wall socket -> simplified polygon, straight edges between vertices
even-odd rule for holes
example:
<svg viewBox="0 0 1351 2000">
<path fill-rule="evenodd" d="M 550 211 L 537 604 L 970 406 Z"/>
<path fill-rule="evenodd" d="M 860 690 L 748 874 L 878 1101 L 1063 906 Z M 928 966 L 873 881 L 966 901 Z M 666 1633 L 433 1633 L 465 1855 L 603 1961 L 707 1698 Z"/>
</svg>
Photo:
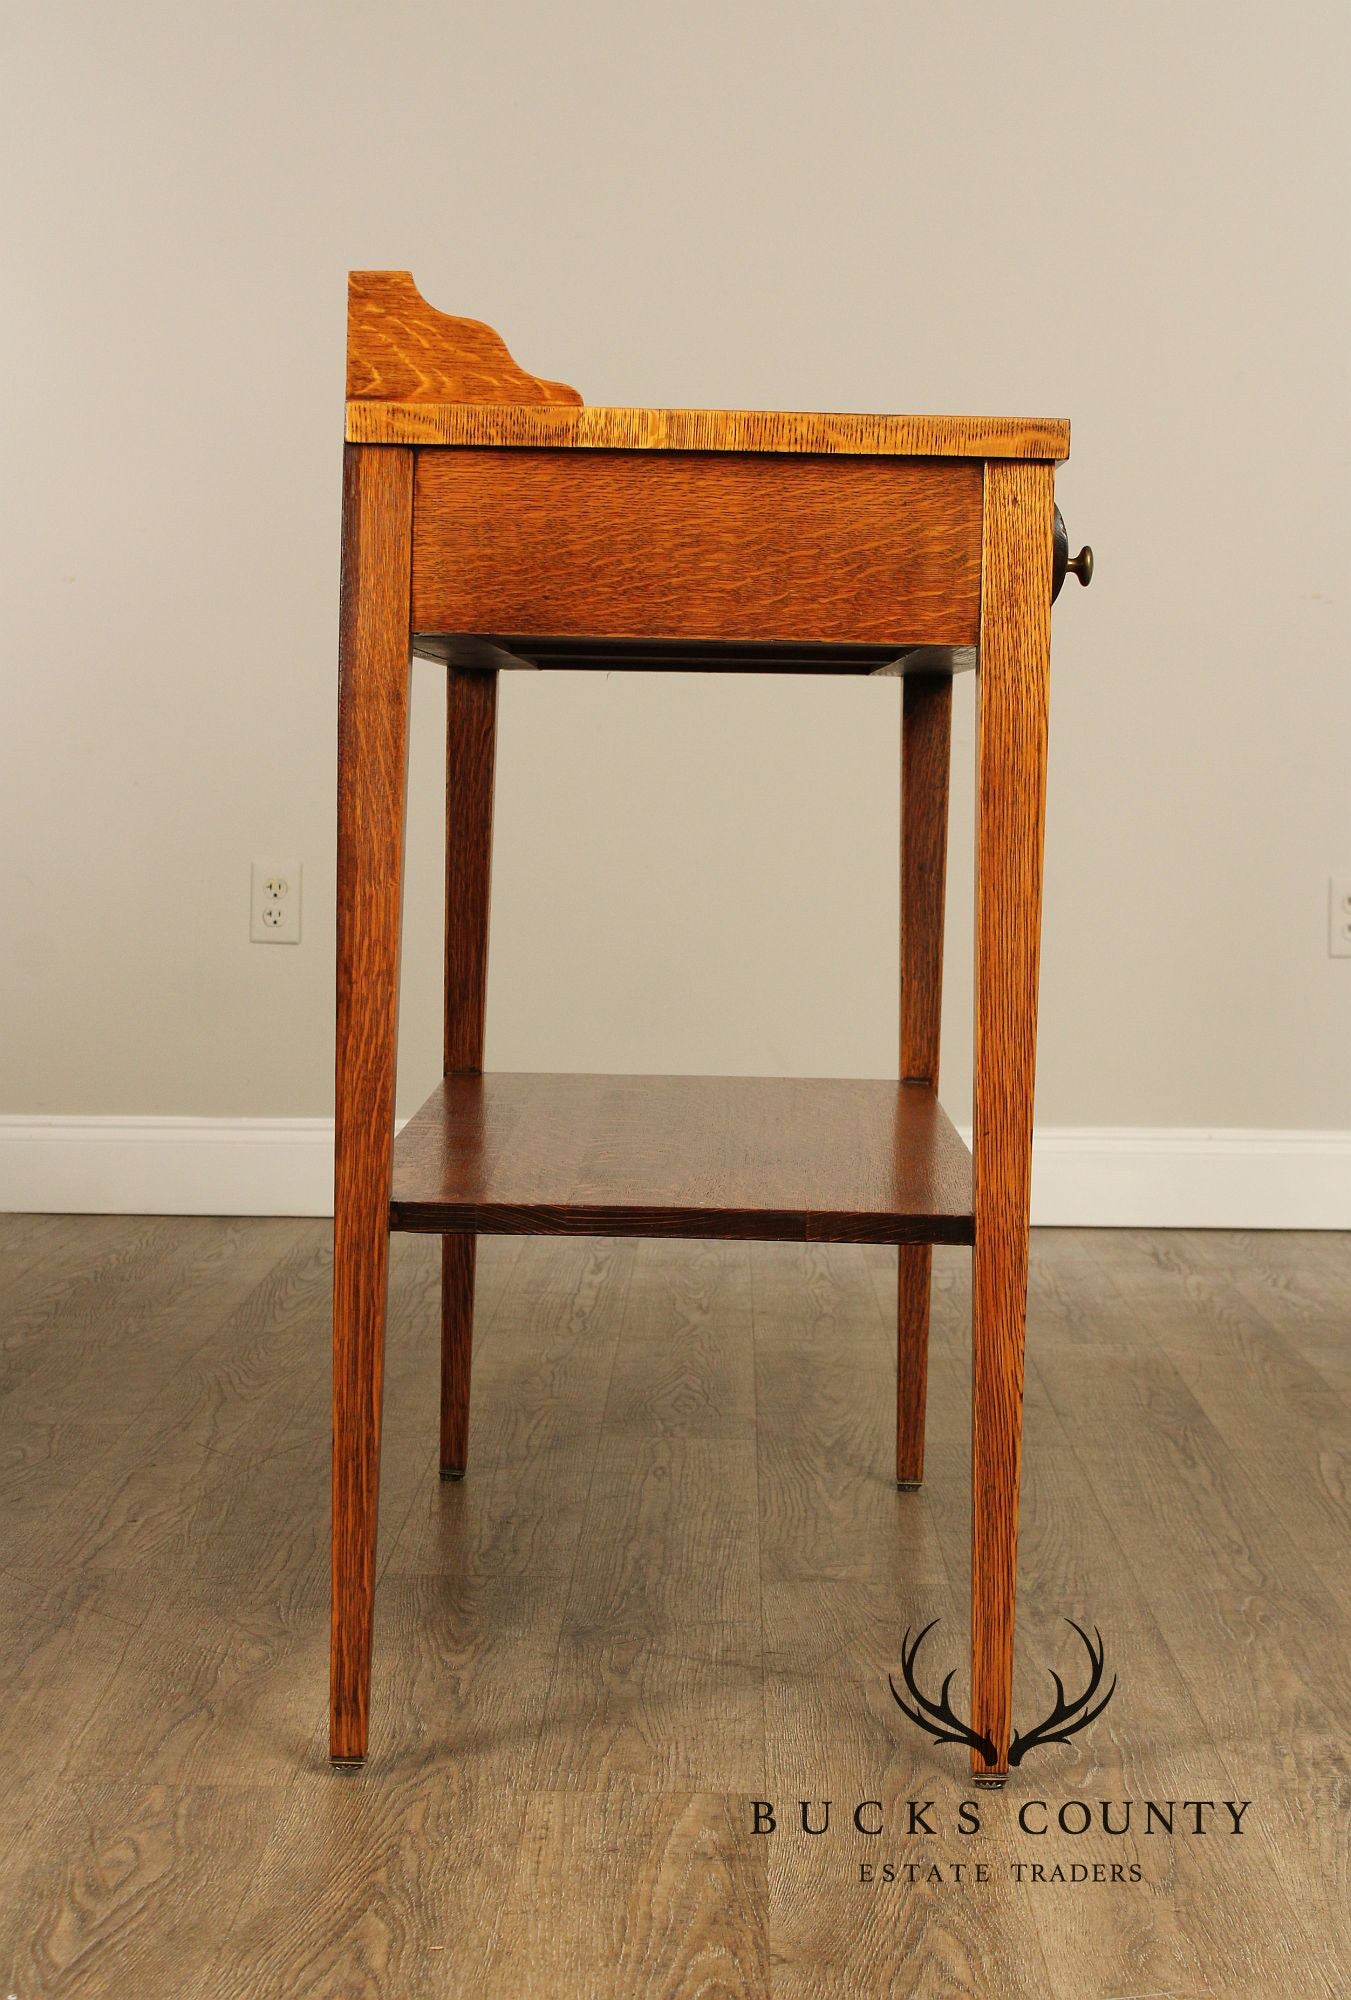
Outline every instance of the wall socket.
<svg viewBox="0 0 1351 2000">
<path fill-rule="evenodd" d="M 1351 957 L 1351 877 L 1330 878 L 1328 912 L 1328 951 L 1330 957 Z"/>
<path fill-rule="evenodd" d="M 266 861 L 254 860 L 251 871 L 250 941 L 264 943 L 297 944 L 301 941 L 302 865 L 299 861 Z"/>
</svg>

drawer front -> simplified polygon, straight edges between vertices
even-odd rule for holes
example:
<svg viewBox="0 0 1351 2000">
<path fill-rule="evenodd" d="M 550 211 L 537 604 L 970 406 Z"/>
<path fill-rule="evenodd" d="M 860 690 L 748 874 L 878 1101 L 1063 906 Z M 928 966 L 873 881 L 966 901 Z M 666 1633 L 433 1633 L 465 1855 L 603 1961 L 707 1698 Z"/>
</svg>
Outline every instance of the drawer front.
<svg viewBox="0 0 1351 2000">
<path fill-rule="evenodd" d="M 979 460 L 447 448 L 418 450 L 415 469 L 412 584 L 412 627 L 418 633 L 473 633 L 491 636 L 970 645 L 978 639 L 983 466 Z"/>
</svg>

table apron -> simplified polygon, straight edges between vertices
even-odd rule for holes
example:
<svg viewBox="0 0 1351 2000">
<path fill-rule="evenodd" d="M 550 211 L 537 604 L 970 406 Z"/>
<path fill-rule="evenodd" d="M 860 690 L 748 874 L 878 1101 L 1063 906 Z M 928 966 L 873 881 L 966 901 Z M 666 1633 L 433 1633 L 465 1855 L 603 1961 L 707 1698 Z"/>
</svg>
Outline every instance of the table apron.
<svg viewBox="0 0 1351 2000">
<path fill-rule="evenodd" d="M 411 621 L 416 632 L 727 641 L 972 645 L 979 636 L 983 465 L 975 460 L 472 448 L 443 448 L 415 453 Z"/>
</svg>

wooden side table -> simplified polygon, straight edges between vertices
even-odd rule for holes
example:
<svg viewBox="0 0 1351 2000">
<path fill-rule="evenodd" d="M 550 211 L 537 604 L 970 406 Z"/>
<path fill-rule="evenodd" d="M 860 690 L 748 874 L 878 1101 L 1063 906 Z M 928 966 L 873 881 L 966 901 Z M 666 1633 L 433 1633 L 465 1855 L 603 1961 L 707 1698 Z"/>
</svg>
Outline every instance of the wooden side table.
<svg viewBox="0 0 1351 2000">
<path fill-rule="evenodd" d="M 425 1231 L 443 1237 L 441 1467 L 448 1479 L 466 1470 L 475 1242 L 478 1233 L 637 1235 L 895 1243 L 899 1248 L 896 1482 L 909 1490 L 922 1478 L 931 1247 L 935 1241 L 973 1245 L 972 1724 L 996 1753 L 972 1752 L 976 1777 L 996 1780 L 1008 1769 L 1051 606 L 1067 557 L 1053 498 L 1054 465 L 1069 452 L 1065 422 L 587 407 L 575 390 L 525 374 L 489 327 L 429 308 L 406 272 L 353 273 L 350 286 L 340 648 L 331 1758 L 358 1763 L 366 1754 L 389 1230 Z M 868 1081 L 482 1074 L 497 672 L 518 666 L 903 674 L 900 1079 Z M 395 1048 L 410 655 L 443 661 L 449 676 L 444 1083 L 394 1141 Z M 937 1101 L 952 671 L 979 665 L 974 1141 L 970 1156 Z"/>
</svg>

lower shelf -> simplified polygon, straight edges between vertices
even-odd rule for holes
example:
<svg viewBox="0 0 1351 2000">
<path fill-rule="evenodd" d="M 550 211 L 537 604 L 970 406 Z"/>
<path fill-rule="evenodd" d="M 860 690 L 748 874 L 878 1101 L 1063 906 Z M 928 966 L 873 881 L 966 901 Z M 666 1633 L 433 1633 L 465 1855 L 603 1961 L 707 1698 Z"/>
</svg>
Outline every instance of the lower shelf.
<svg viewBox="0 0 1351 2000">
<path fill-rule="evenodd" d="M 970 1243 L 973 1239 L 970 1154 L 927 1086 L 874 1080 L 499 1073 L 447 1077 L 395 1141 L 390 1225 L 397 1230 L 431 1233 L 615 1235 L 890 1243 Z"/>
</svg>

